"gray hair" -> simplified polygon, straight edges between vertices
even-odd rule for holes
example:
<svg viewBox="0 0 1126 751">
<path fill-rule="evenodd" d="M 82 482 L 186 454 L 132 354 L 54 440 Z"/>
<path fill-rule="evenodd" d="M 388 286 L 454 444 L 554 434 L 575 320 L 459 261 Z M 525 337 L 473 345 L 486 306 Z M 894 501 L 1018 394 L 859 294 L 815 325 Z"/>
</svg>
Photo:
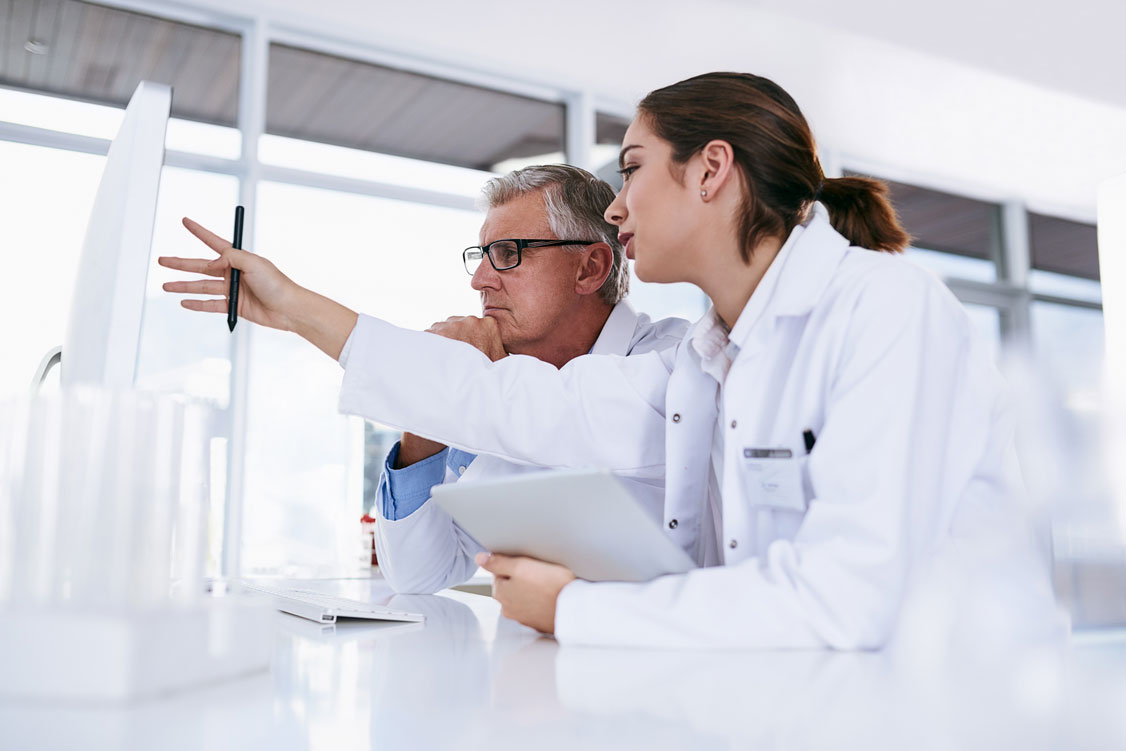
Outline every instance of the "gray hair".
<svg viewBox="0 0 1126 751">
<path fill-rule="evenodd" d="M 604 211 L 615 198 L 615 192 L 609 184 L 583 169 L 568 165 L 551 165 L 529 166 L 489 180 L 483 188 L 483 197 L 486 208 L 495 208 L 526 194 L 542 191 L 547 211 L 549 226 L 558 239 L 580 239 L 595 240 L 606 243 L 612 250 L 612 265 L 609 275 L 599 290 L 600 299 L 613 306 L 621 301 L 628 292 L 629 275 L 623 248 L 617 239 L 618 229 L 604 220 Z"/>
</svg>

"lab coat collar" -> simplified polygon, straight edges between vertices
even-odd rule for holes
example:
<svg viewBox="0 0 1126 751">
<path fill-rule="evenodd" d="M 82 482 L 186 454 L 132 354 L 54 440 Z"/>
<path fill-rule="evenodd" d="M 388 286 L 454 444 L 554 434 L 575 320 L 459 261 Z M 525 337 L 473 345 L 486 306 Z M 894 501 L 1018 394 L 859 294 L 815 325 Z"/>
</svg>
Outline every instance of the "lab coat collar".
<svg viewBox="0 0 1126 751">
<path fill-rule="evenodd" d="M 607 355 L 605 354 L 624 355 L 628 353 L 639 321 L 639 315 L 628 301 L 624 299 L 614 306 L 589 354 Z"/>
<path fill-rule="evenodd" d="M 781 271 L 773 301 L 772 311 L 775 316 L 800 316 L 809 313 L 824 293 L 851 243 L 832 227 L 827 210 L 822 203 L 816 202 L 810 217 L 805 224 L 795 227 L 788 242 L 793 241 L 793 245 Z"/>
<path fill-rule="evenodd" d="M 824 292 L 849 246 L 849 242 L 832 228 L 827 209 L 817 201 L 806 222 L 794 228 L 748 301 L 730 333 L 730 342 L 742 348 L 758 322 L 765 317 L 800 316 L 809 313 Z"/>
</svg>

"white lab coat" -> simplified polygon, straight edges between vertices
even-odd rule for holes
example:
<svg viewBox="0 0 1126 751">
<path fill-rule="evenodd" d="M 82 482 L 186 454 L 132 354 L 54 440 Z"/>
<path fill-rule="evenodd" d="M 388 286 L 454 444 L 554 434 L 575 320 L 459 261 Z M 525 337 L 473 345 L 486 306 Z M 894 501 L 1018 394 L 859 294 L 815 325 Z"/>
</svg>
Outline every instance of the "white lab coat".
<svg viewBox="0 0 1126 751">
<path fill-rule="evenodd" d="M 383 576 L 395 591 L 409 593 L 431 593 L 467 581 L 477 569 L 473 557 L 484 549 L 435 503 L 427 502 L 410 515 L 396 520 L 387 519 L 380 504 L 376 504 L 376 548 Z M 635 355 L 677 346 L 687 330 L 688 322 L 677 317 L 651 321 L 647 315 L 637 313 L 627 300 L 615 305 L 590 352 L 595 355 Z M 660 465 L 629 474 L 624 478 L 634 497 L 658 524 L 662 519 L 664 503 L 664 470 Z M 523 472 L 542 471 L 543 468 L 514 463 L 493 455 L 481 455 L 459 474 L 447 466 L 444 482 L 479 482 Z"/>
<path fill-rule="evenodd" d="M 755 312 L 755 325 L 731 332 L 742 340 L 717 406 L 717 382 L 702 371 L 690 345 L 637 357 L 583 357 L 559 370 L 526 357 L 491 362 L 471 346 L 403 330 L 364 316 L 351 335 L 340 408 L 480 453 L 495 453 L 520 462 L 559 467 L 601 466 L 621 471 L 666 466 L 665 532 L 701 564 L 713 530 L 701 528 L 715 427 L 721 419 L 723 455 L 721 534 L 717 542 L 725 564 L 641 584 L 572 582 L 557 602 L 556 637 L 563 643 L 659 646 L 874 648 L 887 643 L 909 594 L 941 572 L 964 578 L 972 560 L 973 581 L 940 582 L 939 588 L 989 584 L 1019 621 L 1045 623 L 1056 617 L 1045 563 L 1038 555 L 1021 507 L 1022 491 L 1000 376 L 960 305 L 940 281 L 903 258 L 850 246 L 831 226 L 820 203 L 804 226 L 795 228 L 742 315 Z M 801 463 L 805 511 L 764 510 L 746 476 L 744 447 L 785 447 L 803 455 L 802 434 L 807 427 L 816 433 L 816 447 Z"/>
</svg>

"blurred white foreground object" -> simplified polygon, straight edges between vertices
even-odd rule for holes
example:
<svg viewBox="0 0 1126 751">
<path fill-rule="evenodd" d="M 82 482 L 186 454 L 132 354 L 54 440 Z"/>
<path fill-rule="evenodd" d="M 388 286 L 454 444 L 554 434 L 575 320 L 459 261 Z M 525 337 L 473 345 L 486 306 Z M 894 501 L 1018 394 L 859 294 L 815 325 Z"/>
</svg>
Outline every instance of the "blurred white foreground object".
<svg viewBox="0 0 1126 751">
<path fill-rule="evenodd" d="M 169 86 L 142 81 L 131 98 L 120 130 L 112 142 L 88 223 L 62 350 L 62 385 L 88 383 L 128 389 L 134 384 L 159 184 L 164 160 L 165 135 L 173 91 Z"/>
<path fill-rule="evenodd" d="M 1098 240 L 1106 348 L 1105 371 L 1110 410 L 1110 429 L 1106 446 L 1108 453 L 1107 467 L 1113 467 L 1112 490 L 1117 510 L 1121 535 L 1126 536 L 1126 462 L 1121 461 L 1126 454 L 1126 174 L 1100 184 L 1098 199 Z"/>
<path fill-rule="evenodd" d="M 210 410 L 181 398 L 90 387 L 71 387 L 49 396 L 0 404 L 0 666 L 0 693 L 58 699 L 122 700 L 208 682 L 267 667 L 269 610 L 239 601 L 205 598 L 203 580 L 211 430 Z"/>
</svg>

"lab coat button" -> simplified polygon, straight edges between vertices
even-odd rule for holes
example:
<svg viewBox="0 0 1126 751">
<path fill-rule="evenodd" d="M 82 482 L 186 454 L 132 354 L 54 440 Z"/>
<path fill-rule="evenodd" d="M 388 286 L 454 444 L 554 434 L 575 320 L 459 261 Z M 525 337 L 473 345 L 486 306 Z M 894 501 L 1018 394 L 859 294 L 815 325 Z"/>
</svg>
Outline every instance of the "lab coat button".
<svg viewBox="0 0 1126 751">
<path fill-rule="evenodd" d="M 672 416 L 672 420 L 675 424 L 676 423 L 680 422 L 682 416 L 678 413 L 674 413 Z"/>
<path fill-rule="evenodd" d="M 670 529 L 676 529 L 678 525 L 678 521 L 675 519 L 671 519 L 668 525 Z"/>
<path fill-rule="evenodd" d="M 729 548 L 734 549 L 737 547 L 738 543 L 736 539 L 731 539 L 729 543 Z"/>
<path fill-rule="evenodd" d="M 733 429 L 737 427 L 737 422 L 736 420 L 732 420 L 730 426 Z"/>
</svg>

